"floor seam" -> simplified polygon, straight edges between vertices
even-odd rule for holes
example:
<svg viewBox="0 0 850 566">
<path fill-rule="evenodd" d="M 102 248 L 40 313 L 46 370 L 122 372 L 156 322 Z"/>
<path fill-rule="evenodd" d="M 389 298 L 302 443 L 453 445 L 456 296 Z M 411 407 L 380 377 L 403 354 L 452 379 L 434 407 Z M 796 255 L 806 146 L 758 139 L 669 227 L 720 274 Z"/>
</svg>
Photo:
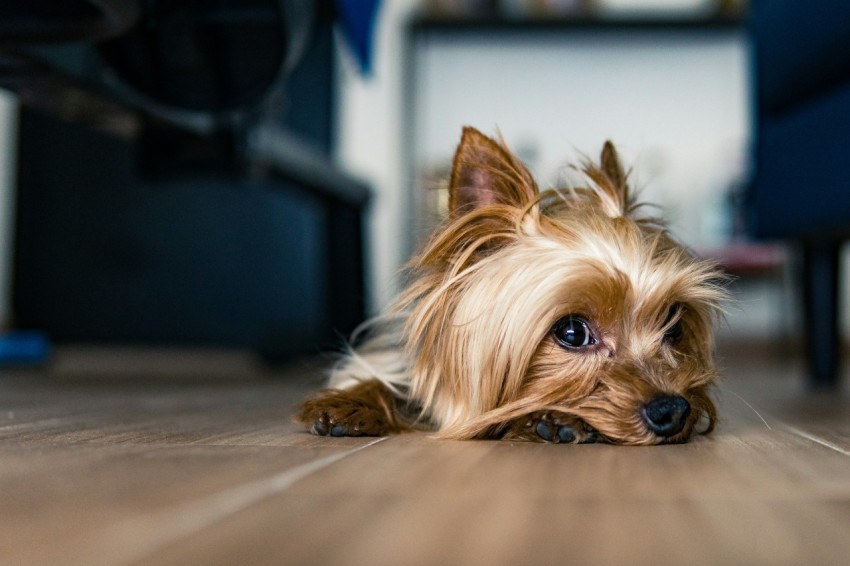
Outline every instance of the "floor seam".
<svg viewBox="0 0 850 566">
<path fill-rule="evenodd" d="M 155 535 L 145 538 L 153 540 L 152 544 L 146 544 L 132 552 L 124 552 L 133 555 L 124 557 L 123 562 L 130 563 L 140 560 L 171 544 L 195 534 L 268 498 L 282 493 L 298 482 L 350 456 L 386 440 L 383 436 L 367 444 L 340 453 L 332 454 L 286 470 L 278 474 L 224 491 L 197 501 L 123 522 L 108 529 L 102 533 L 104 540 L 127 540 L 118 533 L 133 532 L 155 531 Z"/>
<path fill-rule="evenodd" d="M 840 446 L 791 425 L 785 425 L 786 429 L 793 434 L 809 441 L 817 444 L 844 455 L 850 457 L 850 450 L 845 449 Z"/>
</svg>

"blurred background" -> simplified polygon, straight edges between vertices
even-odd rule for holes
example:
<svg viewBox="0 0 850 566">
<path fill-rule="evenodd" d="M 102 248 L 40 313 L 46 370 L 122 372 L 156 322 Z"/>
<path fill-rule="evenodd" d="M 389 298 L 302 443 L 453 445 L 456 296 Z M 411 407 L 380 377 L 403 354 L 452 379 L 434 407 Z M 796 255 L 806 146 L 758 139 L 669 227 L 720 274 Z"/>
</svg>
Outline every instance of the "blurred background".
<svg viewBox="0 0 850 566">
<path fill-rule="evenodd" d="M 320 352 L 390 302 L 400 282 L 397 271 L 445 210 L 445 178 L 463 125 L 503 136 L 545 186 L 562 184 L 572 175 L 567 164 L 598 153 L 607 138 L 615 142 L 642 196 L 663 207 L 677 236 L 702 255 L 717 258 L 737 280 L 733 287 L 738 300 L 721 332 L 721 343 L 745 349 L 760 347 L 779 357 L 805 351 L 812 384 L 836 385 L 841 331 L 850 327 L 848 308 L 840 308 L 842 244 L 850 223 L 850 204 L 840 172 L 850 146 L 850 30 L 848 9 L 840 2 L 712 0 L 241 0 L 4 2 L 0 20 L 0 313 L 13 358 L 33 343 L 181 346 L 245 349 L 274 361 Z"/>
</svg>

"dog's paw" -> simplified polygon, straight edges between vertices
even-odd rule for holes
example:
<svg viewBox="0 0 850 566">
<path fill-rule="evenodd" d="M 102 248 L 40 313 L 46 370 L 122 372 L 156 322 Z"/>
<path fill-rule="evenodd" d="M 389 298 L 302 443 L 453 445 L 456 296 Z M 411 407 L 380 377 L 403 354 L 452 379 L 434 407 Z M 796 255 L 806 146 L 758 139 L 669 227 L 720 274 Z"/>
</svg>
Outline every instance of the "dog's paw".
<svg viewBox="0 0 850 566">
<path fill-rule="evenodd" d="M 304 403 L 297 420 L 306 425 L 311 433 L 322 436 L 332 436 L 336 437 L 351 436 L 380 436 L 388 434 L 391 430 L 380 411 L 352 399 L 348 399 L 340 395 L 335 395 L 311 400 Z"/>
<path fill-rule="evenodd" d="M 503 437 L 509 440 L 523 440 L 539 442 L 577 444 L 596 443 L 602 440 L 599 434 L 580 419 L 564 413 L 548 412 L 536 412 L 514 422 Z"/>
<path fill-rule="evenodd" d="M 343 417 L 340 423 L 330 412 L 322 411 L 315 415 L 308 430 L 313 434 L 321 436 L 330 436 L 339 437 L 359 435 L 359 428 L 357 425 L 351 426 L 346 423 L 347 418 Z"/>
<path fill-rule="evenodd" d="M 340 411 L 338 407 L 325 410 L 318 410 L 304 418 L 305 424 L 308 424 L 308 429 L 312 434 L 323 436 L 343 437 L 348 436 L 383 436 L 390 432 L 389 427 L 380 418 L 376 418 L 371 411 L 354 408 Z"/>
<path fill-rule="evenodd" d="M 310 432 L 317 435 L 338 437 L 349 436 L 382 436 L 406 430 L 405 426 L 391 408 L 394 400 L 377 385 L 368 383 L 351 390 L 325 390 L 302 404 L 295 420 L 305 425 Z"/>
</svg>

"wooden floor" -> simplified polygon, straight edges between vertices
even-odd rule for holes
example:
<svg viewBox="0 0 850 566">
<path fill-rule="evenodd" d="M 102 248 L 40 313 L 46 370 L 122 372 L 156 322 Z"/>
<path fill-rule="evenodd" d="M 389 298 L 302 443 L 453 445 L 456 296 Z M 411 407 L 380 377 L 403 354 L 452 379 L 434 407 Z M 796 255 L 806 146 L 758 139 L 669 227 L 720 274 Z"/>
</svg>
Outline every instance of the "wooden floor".
<svg viewBox="0 0 850 566">
<path fill-rule="evenodd" d="M 644 448 L 435 441 L 420 433 L 386 439 L 319 439 L 297 429 L 288 421 L 294 403 L 317 382 L 315 364 L 297 364 L 273 376 L 256 376 L 250 363 L 216 355 L 188 357 L 65 352 L 50 372 L 0 372 L 0 564 L 386 564 L 390 565 L 515 564 L 850 564 L 850 397 L 814 397 L 803 394 L 795 363 L 753 355 L 726 360 L 728 379 L 719 394 L 723 420 L 717 432 L 686 445 Z"/>
</svg>

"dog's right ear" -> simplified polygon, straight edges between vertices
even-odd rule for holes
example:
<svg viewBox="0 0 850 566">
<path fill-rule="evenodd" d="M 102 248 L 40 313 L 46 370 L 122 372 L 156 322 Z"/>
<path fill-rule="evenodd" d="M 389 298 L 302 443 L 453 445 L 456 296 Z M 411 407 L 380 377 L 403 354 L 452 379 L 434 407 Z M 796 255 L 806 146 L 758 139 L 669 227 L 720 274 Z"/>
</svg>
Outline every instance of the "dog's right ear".
<svg viewBox="0 0 850 566">
<path fill-rule="evenodd" d="M 451 216 L 459 216 L 485 206 L 500 204 L 523 207 L 536 197 L 538 190 L 530 172 L 504 145 L 486 136 L 474 128 L 465 126 L 461 141 L 455 153 L 449 188 L 449 207 Z"/>
<path fill-rule="evenodd" d="M 599 167 L 587 161 L 582 170 L 594 183 L 595 192 L 603 209 L 608 216 L 614 218 L 628 215 L 635 208 L 631 199 L 628 183 L 628 176 L 621 163 L 615 147 L 610 141 L 606 141 L 601 152 Z"/>
<path fill-rule="evenodd" d="M 600 161 L 601 168 L 615 188 L 621 192 L 626 194 L 627 188 L 627 177 L 617 152 L 612 142 L 608 139 L 604 144 L 601 154 Z"/>
</svg>

